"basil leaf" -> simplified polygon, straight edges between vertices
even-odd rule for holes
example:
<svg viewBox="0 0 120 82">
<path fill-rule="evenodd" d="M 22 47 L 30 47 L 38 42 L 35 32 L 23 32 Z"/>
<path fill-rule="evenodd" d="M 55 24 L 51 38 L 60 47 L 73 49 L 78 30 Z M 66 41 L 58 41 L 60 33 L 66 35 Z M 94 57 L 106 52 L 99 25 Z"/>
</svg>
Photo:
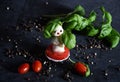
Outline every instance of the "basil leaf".
<svg viewBox="0 0 120 82">
<path fill-rule="evenodd" d="M 66 46 L 67 48 L 71 49 L 75 47 L 76 43 L 76 38 L 74 34 L 73 34 L 69 31 L 64 31 L 64 33 L 62 35 L 61 39 Z"/>
<path fill-rule="evenodd" d="M 119 43 L 120 39 L 120 34 L 114 29 L 113 28 L 110 34 L 110 35 L 105 38 L 110 46 L 111 48 L 115 48 Z"/>
<path fill-rule="evenodd" d="M 87 68 L 87 72 L 85 73 L 85 77 L 88 77 L 90 74 L 91 73 L 90 70 L 89 66 L 86 64 L 85 64 Z"/>
<path fill-rule="evenodd" d="M 77 5 L 72 13 L 73 14 L 78 14 L 82 16 L 86 15 L 85 14 L 85 9 L 80 5 L 78 5 L 78 7 Z"/>
<path fill-rule="evenodd" d="M 66 16 L 63 20 L 63 22 L 69 23 L 67 22 L 77 21 L 77 15 L 79 14 L 72 14 L 68 16 Z"/>
<path fill-rule="evenodd" d="M 103 24 L 101 28 L 100 34 L 99 34 L 98 38 L 100 39 L 104 38 L 110 34 L 112 30 L 112 26 L 111 26 L 107 24 Z"/>
<path fill-rule="evenodd" d="M 113 28 L 112 31 L 112 35 L 116 35 L 120 37 L 120 33 Z"/>
<path fill-rule="evenodd" d="M 114 48 L 119 44 L 120 38 L 118 36 L 110 36 L 110 38 L 108 39 L 110 43 L 111 46 L 109 47 Z"/>
<path fill-rule="evenodd" d="M 99 30 L 94 28 L 93 26 L 88 26 L 87 28 L 86 26 L 85 33 L 89 36 L 94 36 L 98 34 L 99 32 Z"/>
<path fill-rule="evenodd" d="M 110 35 L 111 36 L 106 37 L 106 39 L 108 43 L 111 48 L 115 48 L 119 43 L 120 39 L 118 36 L 114 36 Z"/>
<path fill-rule="evenodd" d="M 95 21 L 96 17 L 96 13 L 93 11 L 89 14 L 91 15 L 87 18 L 85 18 L 82 16 L 76 15 L 77 21 L 78 24 L 76 25 L 75 30 L 80 31 L 84 29 L 85 28 L 87 28 L 85 27 L 91 24 L 91 23 Z"/>
<path fill-rule="evenodd" d="M 64 23 L 63 26 L 64 30 L 73 30 L 74 28 L 77 24 L 77 22 L 75 21 L 71 21 L 73 22 Z"/>
<path fill-rule="evenodd" d="M 58 25 L 62 25 L 62 22 L 57 19 L 53 20 L 49 22 L 48 23 L 45 27 L 44 32 L 44 34 L 45 38 L 49 38 L 52 37 L 52 33 L 54 30 Z"/>
<path fill-rule="evenodd" d="M 101 11 L 103 12 L 103 23 L 102 24 L 100 33 L 98 37 L 100 39 L 104 38 L 110 34 L 112 30 L 111 21 L 112 23 L 112 17 L 110 13 L 106 11 L 104 7 L 101 7 Z"/>
<path fill-rule="evenodd" d="M 96 12 L 92 11 L 89 16 L 88 19 L 90 23 L 94 22 L 96 19 L 96 14 L 97 16 Z"/>
<path fill-rule="evenodd" d="M 112 17 L 110 13 L 106 11 L 104 7 L 101 7 L 101 11 L 103 12 L 103 22 L 105 22 L 107 24 L 111 25 L 112 19 Z"/>
<path fill-rule="evenodd" d="M 80 16 L 76 14 L 77 22 L 77 24 L 74 29 L 78 31 L 80 31 L 86 27 L 89 23 L 89 21 L 85 18 L 82 16 Z"/>
</svg>

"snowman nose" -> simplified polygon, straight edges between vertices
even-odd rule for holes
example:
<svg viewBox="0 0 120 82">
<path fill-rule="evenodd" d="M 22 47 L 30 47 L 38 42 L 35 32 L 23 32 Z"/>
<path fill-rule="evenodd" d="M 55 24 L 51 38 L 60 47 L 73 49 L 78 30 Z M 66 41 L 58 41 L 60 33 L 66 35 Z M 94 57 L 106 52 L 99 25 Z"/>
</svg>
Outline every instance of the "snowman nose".
<svg viewBox="0 0 120 82">
<path fill-rule="evenodd" d="M 61 33 L 57 32 L 58 35 Z"/>
</svg>

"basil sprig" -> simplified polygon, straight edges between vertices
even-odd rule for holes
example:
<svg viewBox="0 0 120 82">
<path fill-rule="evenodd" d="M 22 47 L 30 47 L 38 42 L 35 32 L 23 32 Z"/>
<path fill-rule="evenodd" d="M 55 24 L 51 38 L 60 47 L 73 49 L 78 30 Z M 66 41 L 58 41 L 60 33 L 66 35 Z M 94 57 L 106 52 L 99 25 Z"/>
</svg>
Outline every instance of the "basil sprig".
<svg viewBox="0 0 120 82">
<path fill-rule="evenodd" d="M 86 29 L 83 30 L 84 34 L 88 36 L 92 36 L 91 37 L 95 36 L 99 33 L 99 29 L 94 27 L 93 25 L 89 25 L 91 26 L 87 26 Z"/>
<path fill-rule="evenodd" d="M 86 26 L 90 25 L 91 23 L 95 21 L 96 17 L 96 13 L 93 11 L 89 14 L 91 15 L 87 18 L 84 17 L 80 15 L 75 13 L 76 14 L 73 14 L 66 16 L 64 20 L 63 19 L 64 25 L 64 29 L 67 30 L 75 30 L 79 31 L 83 30 Z"/>
<path fill-rule="evenodd" d="M 85 10 L 81 5 L 77 5 L 79 6 L 76 6 L 74 10 L 71 14 L 78 14 L 82 16 L 86 15 L 85 14 Z"/>
<path fill-rule="evenodd" d="M 120 39 L 120 34 L 114 29 L 113 28 L 111 32 L 105 39 L 108 43 L 111 48 L 115 48 L 119 43 Z"/>
<path fill-rule="evenodd" d="M 110 13 L 106 11 L 104 7 L 101 7 L 101 11 L 103 12 L 103 22 L 101 27 L 99 36 L 97 37 L 101 39 L 102 38 L 104 38 L 110 34 L 112 30 L 111 21 L 112 23 L 112 17 Z"/>
<path fill-rule="evenodd" d="M 101 7 L 101 10 L 103 14 L 102 21 L 102 23 L 99 29 L 97 26 L 94 26 L 93 22 L 95 22 L 97 15 L 95 11 L 92 11 L 88 17 L 85 17 L 85 10 L 82 6 L 78 5 L 80 6 L 75 7 L 75 9 L 71 12 L 62 16 L 57 16 L 58 18 L 54 20 L 51 20 L 46 26 L 44 30 L 44 36 L 47 38 L 53 37 L 52 36 L 51 34 L 54 29 L 57 25 L 61 25 L 64 29 L 64 33 L 62 34 L 61 39 L 66 46 L 70 49 L 74 48 L 76 43 L 76 38 L 74 34 L 73 35 L 72 30 L 81 31 L 88 36 L 94 37 L 94 36 L 98 37 L 98 39 L 106 40 L 107 44 L 108 42 L 111 48 L 115 48 L 118 44 L 120 40 L 120 36 L 119 32 L 118 32 L 114 29 L 113 29 L 111 24 L 112 20 L 112 15 L 107 11 L 106 11 L 104 7 Z"/>
<path fill-rule="evenodd" d="M 59 25 L 63 26 L 62 25 L 62 23 L 59 19 L 55 19 L 50 21 L 49 21 L 45 27 L 44 32 L 45 39 L 46 38 L 51 38 L 52 36 L 52 34 L 55 28 Z"/>
<path fill-rule="evenodd" d="M 101 11 L 103 12 L 103 23 L 101 27 L 99 36 L 97 37 L 99 38 L 107 41 L 108 45 L 112 48 L 115 48 L 118 44 L 120 40 L 120 35 L 114 28 L 113 29 L 111 24 L 112 20 L 112 17 L 110 13 L 106 11 L 104 7 L 101 7 Z"/>
<path fill-rule="evenodd" d="M 74 48 L 76 44 L 76 38 L 74 34 L 69 31 L 64 31 L 64 33 L 62 35 L 61 39 L 66 46 L 67 47 L 70 49 Z"/>
</svg>

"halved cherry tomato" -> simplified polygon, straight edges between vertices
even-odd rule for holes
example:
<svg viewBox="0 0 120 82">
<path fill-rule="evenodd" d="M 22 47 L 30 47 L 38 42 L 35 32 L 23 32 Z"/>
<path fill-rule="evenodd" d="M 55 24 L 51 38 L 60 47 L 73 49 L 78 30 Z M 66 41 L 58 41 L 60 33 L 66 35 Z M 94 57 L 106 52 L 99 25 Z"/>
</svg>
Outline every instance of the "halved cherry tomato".
<svg viewBox="0 0 120 82">
<path fill-rule="evenodd" d="M 87 71 L 87 67 L 82 63 L 81 62 L 77 62 L 76 64 L 75 62 L 75 67 L 74 67 L 76 72 L 79 74 L 84 75 L 85 75 Z"/>
<path fill-rule="evenodd" d="M 42 68 L 42 64 L 39 60 L 35 60 L 32 65 L 32 68 L 34 72 L 40 72 Z"/>
<path fill-rule="evenodd" d="M 23 63 L 25 64 L 21 64 L 18 68 L 18 72 L 21 74 L 24 74 L 28 72 L 30 68 L 30 65 L 27 63 Z"/>
</svg>

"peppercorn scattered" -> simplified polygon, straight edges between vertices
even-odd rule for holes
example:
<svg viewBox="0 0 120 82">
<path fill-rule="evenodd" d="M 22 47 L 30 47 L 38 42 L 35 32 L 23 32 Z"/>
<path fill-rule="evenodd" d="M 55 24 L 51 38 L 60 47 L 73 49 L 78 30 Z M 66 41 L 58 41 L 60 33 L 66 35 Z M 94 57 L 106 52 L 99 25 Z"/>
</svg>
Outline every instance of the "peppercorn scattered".
<svg viewBox="0 0 120 82">
<path fill-rule="evenodd" d="M 104 52 L 111 50 L 112 50 L 112 48 L 108 48 L 102 41 L 97 39 L 98 38 L 93 38 L 87 37 L 88 39 L 87 38 L 88 43 L 84 45 L 85 44 L 80 43 L 80 41 L 77 41 L 76 50 L 75 55 L 73 52 L 75 59 L 84 61 L 88 63 L 89 64 L 93 64 L 94 66 L 95 62 L 96 61 L 92 61 L 97 59 L 96 58 L 100 55 L 98 52 L 87 52 L 90 50 L 92 51 L 94 49 L 100 49 L 102 51 L 106 51 Z M 10 58 L 15 58 L 16 56 L 20 56 L 24 58 L 25 58 L 26 61 L 32 62 L 36 59 L 37 59 L 36 57 L 31 54 L 30 50 L 27 50 L 23 48 L 20 48 L 20 42 L 24 41 L 21 39 L 18 41 L 9 36 L 6 36 L 6 38 L 1 37 L 0 39 L 1 41 L 6 39 L 9 43 L 13 43 L 13 48 L 8 48 L 4 51 L 6 51 L 6 56 Z M 23 33 L 30 32 L 32 33 L 33 31 L 38 32 L 43 32 L 44 28 L 43 22 L 40 20 L 42 19 L 40 16 L 39 18 L 35 18 L 34 20 L 34 18 L 26 19 L 21 20 L 17 26 L 16 26 L 15 30 L 18 31 L 24 30 L 25 32 Z M 43 62 L 43 66 L 45 66 L 41 72 L 42 73 L 37 73 L 40 78 L 41 74 L 43 76 L 47 76 L 47 79 L 44 81 L 48 81 L 48 77 L 52 78 L 56 76 L 51 72 L 57 72 L 58 70 L 57 68 L 53 68 L 56 66 L 57 67 L 56 63 L 54 63 L 48 60 L 42 60 Z M 69 71 L 64 74 L 64 79 L 69 81 L 70 82 L 76 77 L 71 76 L 74 75 Z M 39 43 L 40 45 L 42 38 L 38 36 L 36 37 L 35 35 L 35 41 Z M 107 77 L 109 74 L 108 72 L 104 72 L 103 76 Z M 30 80 L 34 77 L 27 77 L 29 78 L 25 78 L 26 80 Z M 8 10 L 12 9 L 8 6 L 8 7 L 5 8 Z M 108 61 L 109 63 L 113 61 L 110 58 Z M 117 70 L 120 71 L 120 67 L 117 67 Z M 46 2 L 46 5 L 48 5 L 48 2 Z M 93 75 L 93 73 L 90 74 Z M 64 70 L 66 69 L 61 69 Z M 46 21 L 45 19 L 44 21 Z"/>
</svg>

